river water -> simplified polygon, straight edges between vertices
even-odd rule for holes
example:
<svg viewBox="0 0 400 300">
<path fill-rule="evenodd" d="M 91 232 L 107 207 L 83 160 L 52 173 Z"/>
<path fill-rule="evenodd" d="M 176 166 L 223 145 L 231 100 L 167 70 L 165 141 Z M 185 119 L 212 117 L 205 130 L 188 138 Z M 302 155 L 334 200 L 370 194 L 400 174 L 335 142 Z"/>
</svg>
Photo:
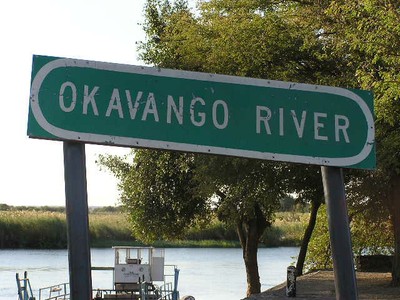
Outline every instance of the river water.
<svg viewBox="0 0 400 300">
<path fill-rule="evenodd" d="M 166 264 L 177 265 L 180 270 L 179 279 L 179 287 L 180 295 L 193 295 L 196 300 L 232 300 L 245 298 L 246 289 L 246 277 L 241 249 L 221 248 L 167 248 L 165 252 Z M 17 271 L 22 278 L 24 271 L 27 271 L 35 296 L 39 287 L 44 287 L 68 281 L 68 254 L 66 250 L 0 250 L 0 300 L 17 299 L 17 291 L 15 277 Z M 280 247 L 278 248 L 259 248 L 258 256 L 262 290 L 265 290 L 286 281 L 286 268 L 295 261 L 299 248 L 291 247 Z M 91 249 L 92 266 L 112 266 L 114 253 L 112 249 Z M 92 271 L 92 282 L 93 288 L 112 288 L 112 271 Z"/>
</svg>

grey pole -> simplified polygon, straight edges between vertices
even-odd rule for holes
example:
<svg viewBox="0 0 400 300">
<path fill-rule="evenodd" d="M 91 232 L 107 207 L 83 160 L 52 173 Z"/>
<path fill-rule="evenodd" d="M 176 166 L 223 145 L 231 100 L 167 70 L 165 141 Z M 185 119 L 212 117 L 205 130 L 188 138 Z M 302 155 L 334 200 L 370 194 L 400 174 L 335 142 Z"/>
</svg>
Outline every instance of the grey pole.
<svg viewBox="0 0 400 300">
<path fill-rule="evenodd" d="M 88 211 L 86 174 L 85 147 L 85 143 L 69 142 L 64 142 L 64 169 L 65 183 L 66 205 L 68 244 L 69 271 L 70 285 L 70 300 L 85 300 L 92 299 L 91 261 L 90 257 L 89 234 Z"/>
<path fill-rule="evenodd" d="M 333 167 L 321 167 L 325 198 L 327 207 L 328 221 L 332 254 L 334 270 L 335 285 L 336 295 L 336 299 L 343 300 L 349 300 L 358 299 L 355 271 L 353 257 L 352 247 L 348 217 L 347 206 L 345 197 L 344 182 L 341 168 Z"/>
</svg>

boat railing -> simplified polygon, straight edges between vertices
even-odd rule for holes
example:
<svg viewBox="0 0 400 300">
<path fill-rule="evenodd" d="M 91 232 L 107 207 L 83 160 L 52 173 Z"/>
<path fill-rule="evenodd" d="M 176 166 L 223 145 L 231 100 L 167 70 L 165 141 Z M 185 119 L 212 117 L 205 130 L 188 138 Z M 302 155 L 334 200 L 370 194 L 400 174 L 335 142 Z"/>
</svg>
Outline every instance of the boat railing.
<svg viewBox="0 0 400 300">
<path fill-rule="evenodd" d="M 27 271 L 25 271 L 24 274 L 24 278 L 19 278 L 19 274 L 17 272 L 16 274 L 16 279 L 18 291 L 18 299 L 21 300 L 35 300 L 35 298 L 33 295 L 32 290 L 29 279 L 28 279 L 27 275 Z"/>
<path fill-rule="evenodd" d="M 61 283 L 63 284 L 59 284 L 39 289 L 39 300 L 69 300 L 70 298 L 70 292 L 69 283 Z"/>
<path fill-rule="evenodd" d="M 97 300 L 98 299 L 116 299 L 120 298 L 122 299 L 126 298 L 133 299 L 137 299 L 138 295 L 138 291 L 136 290 L 128 290 L 130 289 L 122 290 L 118 290 L 116 293 L 115 289 L 97 289 L 93 290 L 93 295 L 94 293 L 93 299 Z M 140 299 L 144 299 L 146 298 L 142 298 Z"/>
<path fill-rule="evenodd" d="M 129 299 L 152 300 L 158 300 L 163 298 L 160 298 L 160 293 L 159 289 L 155 287 L 152 283 L 142 282 L 138 284 L 137 288 L 133 289 L 120 289 L 116 291 L 115 289 L 99 289 L 93 290 L 94 298 L 95 300 L 100 299 L 125 299 L 129 298 Z"/>
<path fill-rule="evenodd" d="M 173 292 L 174 292 L 172 287 L 172 283 L 169 282 L 164 284 L 159 287 L 160 295 L 160 296 L 159 300 L 173 300 Z"/>
<path fill-rule="evenodd" d="M 179 270 L 176 265 L 165 265 L 165 271 L 164 277 L 172 277 L 171 280 L 164 280 L 165 283 L 159 287 L 160 295 L 160 296 L 159 300 L 179 300 L 178 285 Z"/>
</svg>

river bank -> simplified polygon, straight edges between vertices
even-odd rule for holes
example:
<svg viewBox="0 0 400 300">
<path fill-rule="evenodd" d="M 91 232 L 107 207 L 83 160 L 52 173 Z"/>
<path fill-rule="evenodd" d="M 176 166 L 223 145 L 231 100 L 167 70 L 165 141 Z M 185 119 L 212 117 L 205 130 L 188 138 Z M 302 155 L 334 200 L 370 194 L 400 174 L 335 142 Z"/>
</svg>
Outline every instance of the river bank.
<svg viewBox="0 0 400 300">
<path fill-rule="evenodd" d="M 13 249 L 17 248 L 28 249 L 67 249 L 67 226 L 64 212 L 36 210 L 0 210 L 0 249 Z M 105 248 L 117 245 L 144 246 L 131 235 L 130 226 L 125 213 L 118 212 L 111 212 L 89 213 L 89 224 L 91 247 Z M 156 241 L 152 246 L 163 247 L 210 247 L 235 248 L 240 246 L 235 229 L 213 219 L 206 227 L 190 228 L 182 239 L 171 241 Z M 260 247 L 284 247 L 299 246 L 309 214 L 294 212 L 278 212 L 271 228 L 267 229 L 261 240 Z"/>
<path fill-rule="evenodd" d="M 359 299 L 378 299 L 383 300 L 400 299 L 400 287 L 390 287 L 391 273 L 365 272 L 356 272 L 358 295 Z M 335 300 L 336 298 L 335 294 L 334 275 L 332 271 L 317 271 L 297 278 L 296 287 L 297 292 L 295 299 L 310 299 L 314 300 L 318 299 L 331 300 Z M 283 283 L 272 288 L 260 294 L 243 299 L 244 300 L 284 299 L 289 299 L 286 296 L 286 282 Z"/>
</svg>

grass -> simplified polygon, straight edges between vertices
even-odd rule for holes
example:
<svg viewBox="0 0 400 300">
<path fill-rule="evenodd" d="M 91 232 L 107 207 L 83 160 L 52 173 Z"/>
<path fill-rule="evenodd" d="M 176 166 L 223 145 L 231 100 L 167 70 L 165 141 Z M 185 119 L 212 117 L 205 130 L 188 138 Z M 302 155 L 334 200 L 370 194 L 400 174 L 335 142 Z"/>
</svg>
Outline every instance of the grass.
<svg viewBox="0 0 400 300">
<path fill-rule="evenodd" d="M 65 213 L 55 211 L 15 210 L 0 211 L 0 248 L 36 248 L 40 249 L 53 248 L 67 248 L 67 229 Z M 121 212 L 100 212 L 89 214 L 89 224 L 91 243 L 91 247 L 109 247 L 117 245 L 143 245 L 132 237 L 126 216 Z M 240 247 L 234 228 L 230 228 L 218 221 L 214 221 L 206 229 L 194 228 L 189 231 L 183 240 L 173 241 L 157 241 L 151 245 L 159 247 Z M 276 218 L 271 228 L 267 229 L 261 240 L 261 246 L 273 247 L 278 246 L 299 246 L 308 218 L 308 214 L 302 213 L 283 212 L 276 214 Z"/>
<path fill-rule="evenodd" d="M 0 211 L 0 248 L 65 248 L 67 244 L 65 215 L 57 212 L 15 211 Z"/>
<path fill-rule="evenodd" d="M 126 216 L 120 212 L 114 213 L 99 213 L 89 214 L 89 227 L 91 238 L 92 244 L 96 244 L 103 242 L 107 240 L 124 241 L 130 242 L 134 240 L 132 236 Z"/>
<path fill-rule="evenodd" d="M 300 246 L 306 226 L 308 222 L 309 215 L 308 213 L 294 212 L 278 212 L 276 215 L 275 220 L 271 228 L 267 229 L 264 234 L 262 238 L 262 243 L 268 247 L 287 246 Z"/>
</svg>

